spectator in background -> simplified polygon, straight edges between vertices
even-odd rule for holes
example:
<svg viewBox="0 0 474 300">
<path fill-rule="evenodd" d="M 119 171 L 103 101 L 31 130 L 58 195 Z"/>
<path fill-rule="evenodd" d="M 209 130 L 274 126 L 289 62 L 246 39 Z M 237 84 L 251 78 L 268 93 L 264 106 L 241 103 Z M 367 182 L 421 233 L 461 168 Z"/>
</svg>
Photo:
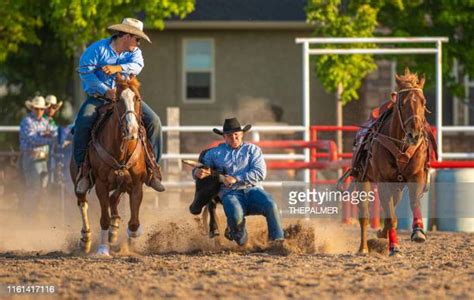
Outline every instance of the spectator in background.
<svg viewBox="0 0 474 300">
<path fill-rule="evenodd" d="M 48 120 L 48 128 L 50 132 L 54 132 L 58 137 L 59 129 L 54 118 L 56 114 L 60 109 L 63 104 L 62 100 L 59 103 L 55 95 L 48 95 L 45 99 L 47 108 L 43 117 Z M 59 157 L 60 153 L 59 145 L 57 139 L 52 139 L 49 145 L 49 149 L 48 162 L 47 166 L 48 168 L 48 173 L 49 183 L 57 183 L 57 165 L 61 158 Z"/>
<path fill-rule="evenodd" d="M 44 117 L 45 118 L 49 121 L 49 125 L 51 129 L 56 129 L 56 131 L 58 127 L 54 119 L 55 115 L 59 111 L 63 104 L 63 101 L 58 101 L 55 95 L 48 95 L 45 99 L 46 104 L 48 107 L 45 112 Z"/>
<path fill-rule="evenodd" d="M 49 150 L 49 144 L 56 138 L 57 132 L 50 131 L 48 119 L 42 117 L 48 107 L 45 100 L 42 96 L 37 96 L 31 101 L 26 101 L 25 105 L 31 112 L 22 119 L 20 126 L 20 140 L 21 162 L 21 167 L 27 188 L 29 189 L 23 200 L 23 208 L 28 215 L 32 215 L 35 212 L 44 190 L 47 185 L 47 177 L 48 171 L 47 166 L 47 162 Z"/>
</svg>

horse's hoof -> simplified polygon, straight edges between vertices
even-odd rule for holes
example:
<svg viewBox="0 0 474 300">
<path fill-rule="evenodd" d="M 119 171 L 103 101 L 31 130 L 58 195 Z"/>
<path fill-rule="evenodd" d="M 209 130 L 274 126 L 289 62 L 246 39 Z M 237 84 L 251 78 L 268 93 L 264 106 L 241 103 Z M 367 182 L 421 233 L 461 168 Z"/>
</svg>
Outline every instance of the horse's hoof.
<svg viewBox="0 0 474 300">
<path fill-rule="evenodd" d="M 377 234 L 377 238 L 387 239 L 387 231 L 382 230 L 378 230 L 376 236 Z"/>
<path fill-rule="evenodd" d="M 222 241 L 220 237 L 217 237 L 213 239 L 214 243 L 214 247 L 218 249 L 222 247 L 223 245 Z"/>
<path fill-rule="evenodd" d="M 367 248 L 359 248 L 358 253 L 359 254 L 367 254 L 369 253 L 369 249 Z"/>
<path fill-rule="evenodd" d="M 90 252 L 91 248 L 92 241 L 90 240 L 86 240 L 80 239 L 79 244 L 80 248 L 83 253 L 88 254 Z"/>
<path fill-rule="evenodd" d="M 426 241 L 426 235 L 422 228 L 415 228 L 412 233 L 411 236 L 411 241 L 417 242 L 418 243 L 422 243 Z"/>
<path fill-rule="evenodd" d="M 224 234 L 225 238 L 229 240 L 229 241 L 233 241 L 234 240 L 231 234 L 231 231 L 229 227 L 226 227 Z"/>
<path fill-rule="evenodd" d="M 110 257 L 110 247 L 108 245 L 102 244 L 102 246 L 101 244 L 97 250 L 96 255 L 99 256 L 106 257 Z"/>
<path fill-rule="evenodd" d="M 390 247 L 389 252 L 389 256 L 392 257 L 401 257 L 402 255 L 401 250 L 399 246 L 392 246 L 394 247 Z"/>
<path fill-rule="evenodd" d="M 128 228 L 127 229 L 127 234 L 129 238 L 136 238 L 140 237 L 143 233 L 143 229 L 141 225 L 140 225 L 137 230 L 133 232 Z"/>
</svg>

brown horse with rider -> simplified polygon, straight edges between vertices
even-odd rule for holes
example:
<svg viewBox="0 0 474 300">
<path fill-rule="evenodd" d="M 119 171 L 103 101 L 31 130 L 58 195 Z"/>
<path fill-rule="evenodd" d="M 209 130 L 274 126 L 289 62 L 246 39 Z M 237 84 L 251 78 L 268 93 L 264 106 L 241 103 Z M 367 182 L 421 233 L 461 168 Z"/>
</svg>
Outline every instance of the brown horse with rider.
<svg viewBox="0 0 474 300">
<path fill-rule="evenodd" d="M 147 144 L 145 131 L 142 125 L 141 98 L 139 91 L 139 81 L 133 76 L 128 79 L 122 78 L 121 74 L 117 74 L 116 81 L 116 101 L 105 104 L 101 109 L 101 115 L 92 132 L 92 142 L 88 149 L 87 158 L 91 169 L 92 179 L 95 183 L 97 196 L 100 202 L 101 212 L 100 224 L 101 228 L 100 245 L 97 254 L 109 256 L 109 243 L 114 243 L 117 239 L 120 217 L 118 211 L 120 196 L 124 193 L 129 194 L 131 215 L 127 232 L 130 240 L 139 237 L 142 232 L 139 220 L 139 210 L 143 195 L 143 184 L 146 180 L 147 174 L 146 157 L 151 148 Z M 82 249 L 86 252 L 90 251 L 91 239 L 86 194 L 76 194 L 83 222 L 81 243 Z M 74 179 L 78 171 L 76 165 L 72 160 L 71 167 L 71 175 Z"/>
<path fill-rule="evenodd" d="M 358 188 L 367 192 L 371 190 L 371 183 L 377 183 L 379 196 L 384 213 L 384 228 L 378 233 L 378 237 L 384 238 L 388 237 L 390 254 L 394 255 L 400 252 L 396 231 L 397 227 L 397 219 L 395 208 L 402 196 L 403 189 L 407 186 L 413 215 L 413 225 L 412 240 L 418 242 L 425 242 L 426 236 L 423 227 L 420 205 L 420 200 L 426 189 L 429 179 L 428 171 L 431 154 L 437 150 L 433 135 L 425 117 L 426 101 L 423 92 L 425 80 L 407 70 L 403 76 L 396 76 L 398 91 L 387 109 L 381 111 L 376 121 L 371 123 L 368 131 L 357 139 L 356 143 L 352 168 L 341 180 L 349 175 L 353 176 Z M 369 216 L 368 201 L 359 201 L 359 219 L 361 231 L 361 239 L 359 252 L 368 252 L 367 233 Z"/>
</svg>

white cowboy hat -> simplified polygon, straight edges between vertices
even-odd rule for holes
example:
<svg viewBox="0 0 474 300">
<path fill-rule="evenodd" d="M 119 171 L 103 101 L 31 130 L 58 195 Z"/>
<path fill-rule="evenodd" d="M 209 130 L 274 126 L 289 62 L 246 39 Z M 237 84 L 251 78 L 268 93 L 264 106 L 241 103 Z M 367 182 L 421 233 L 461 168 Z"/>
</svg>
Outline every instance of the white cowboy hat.
<svg viewBox="0 0 474 300">
<path fill-rule="evenodd" d="M 45 100 L 44 97 L 40 96 L 35 96 L 30 102 L 29 100 L 25 101 L 25 104 L 27 108 L 31 110 L 35 108 L 45 109 L 49 107 L 49 105 L 47 105 Z"/>
<path fill-rule="evenodd" d="M 136 19 L 132 18 L 124 18 L 121 24 L 115 24 L 108 27 L 109 30 L 123 32 L 132 34 L 140 37 L 151 43 L 151 41 L 149 37 L 143 32 L 143 23 L 140 21 Z"/>
<path fill-rule="evenodd" d="M 48 95 L 47 97 L 46 95 L 45 101 L 48 106 L 52 106 L 57 109 L 58 109 L 63 105 L 63 101 L 59 101 L 58 103 L 56 96 L 52 95 Z"/>
</svg>

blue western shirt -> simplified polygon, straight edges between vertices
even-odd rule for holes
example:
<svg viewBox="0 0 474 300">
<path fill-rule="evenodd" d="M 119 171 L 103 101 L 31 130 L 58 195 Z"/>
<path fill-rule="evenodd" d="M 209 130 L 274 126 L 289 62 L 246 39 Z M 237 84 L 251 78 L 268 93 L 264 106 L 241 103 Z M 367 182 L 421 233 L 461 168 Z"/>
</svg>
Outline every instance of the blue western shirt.
<svg viewBox="0 0 474 300">
<path fill-rule="evenodd" d="M 98 41 L 89 46 L 81 56 L 79 64 L 79 71 L 83 89 L 89 95 L 103 95 L 110 89 L 115 88 L 115 76 L 111 76 L 107 75 L 100 69 L 107 65 L 120 65 L 122 68 L 122 73 L 128 75 L 132 74 L 137 75 L 139 74 L 144 66 L 144 62 L 141 50 L 137 47 L 132 52 L 125 51 L 120 54 L 116 53 L 111 46 L 112 38 L 107 38 Z"/>
<path fill-rule="evenodd" d="M 44 135 L 50 129 L 48 120 L 45 118 L 41 118 L 39 121 L 33 113 L 30 113 L 22 119 L 20 126 L 20 150 L 23 151 L 41 150 L 42 151 L 48 152 L 48 146 L 53 139 L 57 137 L 57 131 L 51 131 L 52 137 Z"/>
<path fill-rule="evenodd" d="M 263 157 L 262 150 L 257 146 L 251 143 L 243 142 L 241 146 L 235 149 L 234 149 L 227 144 L 223 143 L 216 147 L 209 150 L 203 157 L 203 163 L 208 166 L 226 175 L 229 175 L 237 179 L 237 182 L 229 188 L 224 185 L 221 186 L 220 194 L 221 196 L 231 190 L 232 190 L 255 186 L 266 178 L 266 164 Z"/>
</svg>

